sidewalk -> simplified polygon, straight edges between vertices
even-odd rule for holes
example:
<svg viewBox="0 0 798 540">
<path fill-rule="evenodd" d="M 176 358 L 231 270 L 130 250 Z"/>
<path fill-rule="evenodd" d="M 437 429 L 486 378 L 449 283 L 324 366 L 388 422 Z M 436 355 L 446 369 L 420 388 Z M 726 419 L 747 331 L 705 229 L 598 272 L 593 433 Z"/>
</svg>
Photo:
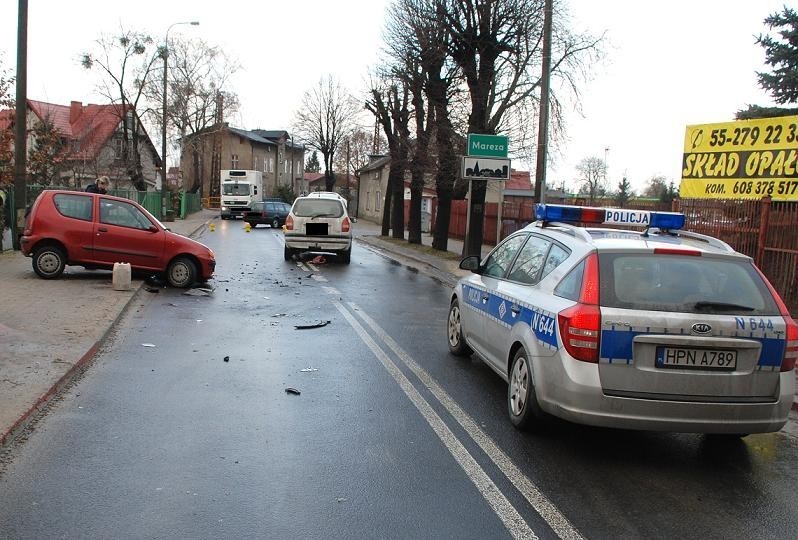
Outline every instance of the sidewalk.
<svg viewBox="0 0 798 540">
<path fill-rule="evenodd" d="M 132 291 L 114 291 L 111 286 L 111 274 L 106 271 L 86 271 L 79 267 L 68 267 L 62 279 L 50 281 L 37 278 L 31 267 L 31 260 L 17 252 L 7 251 L 0 254 L 0 415 L 0 448 L 9 443 L 64 386 L 86 368 L 119 319 L 138 294 L 142 281 L 134 279 Z M 421 246 L 411 245 L 404 241 L 380 236 L 381 228 L 377 223 L 361 220 L 353 225 L 353 232 L 359 244 L 366 244 L 379 253 L 425 272 L 446 285 L 452 285 L 469 272 L 458 269 L 463 241 L 449 239 L 446 254 L 431 249 L 432 235 L 423 233 Z M 185 219 L 166 224 L 174 231 L 189 237 L 218 217 L 218 211 L 204 210 Z M 490 250 L 490 246 L 483 246 L 483 256 Z M 792 409 L 798 410 L 795 401 Z M 798 426 L 793 431 L 798 436 Z"/>
<path fill-rule="evenodd" d="M 0 449 L 66 384 L 87 366 L 108 334 L 138 293 L 142 281 L 134 279 L 131 291 L 116 291 L 112 289 L 112 274 L 107 271 L 87 271 L 80 267 L 68 267 L 61 279 L 44 281 L 33 272 L 30 258 L 25 257 L 18 251 L 5 251 L 0 254 L 0 394 Z M 203 210 L 185 219 L 165 224 L 173 231 L 188 236 L 205 226 L 206 222 L 218 216 L 218 211 Z"/>
</svg>

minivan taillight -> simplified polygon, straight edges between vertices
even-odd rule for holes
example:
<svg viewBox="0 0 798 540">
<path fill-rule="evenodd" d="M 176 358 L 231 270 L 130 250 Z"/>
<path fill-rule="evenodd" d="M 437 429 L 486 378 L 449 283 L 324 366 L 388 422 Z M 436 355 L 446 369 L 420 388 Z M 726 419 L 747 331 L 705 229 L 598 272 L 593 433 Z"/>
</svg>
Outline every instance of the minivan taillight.
<svg viewBox="0 0 798 540">
<path fill-rule="evenodd" d="M 346 233 L 350 231 L 351 223 L 350 224 L 350 219 L 347 217 L 345 217 L 342 222 L 341 227 L 342 232 Z"/>
<path fill-rule="evenodd" d="M 575 359 L 586 362 L 597 363 L 599 359 L 601 316 L 599 305 L 599 268 L 597 253 L 593 253 L 586 258 L 579 303 L 558 313 L 558 322 L 562 341 L 567 352 Z"/>
<path fill-rule="evenodd" d="M 289 214 L 286 218 L 284 225 L 285 226 L 285 230 L 293 230 L 294 221 L 292 216 Z"/>
</svg>

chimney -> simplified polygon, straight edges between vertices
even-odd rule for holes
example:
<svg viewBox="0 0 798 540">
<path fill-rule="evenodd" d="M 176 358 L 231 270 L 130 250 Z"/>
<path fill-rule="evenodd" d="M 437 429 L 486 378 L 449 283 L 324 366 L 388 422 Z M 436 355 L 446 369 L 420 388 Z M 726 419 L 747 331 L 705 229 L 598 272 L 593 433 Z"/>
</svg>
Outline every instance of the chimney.
<svg viewBox="0 0 798 540">
<path fill-rule="evenodd" d="M 70 124 L 74 124 L 80 116 L 82 112 L 82 102 L 78 101 L 71 101 L 70 108 L 69 120 Z"/>
</svg>

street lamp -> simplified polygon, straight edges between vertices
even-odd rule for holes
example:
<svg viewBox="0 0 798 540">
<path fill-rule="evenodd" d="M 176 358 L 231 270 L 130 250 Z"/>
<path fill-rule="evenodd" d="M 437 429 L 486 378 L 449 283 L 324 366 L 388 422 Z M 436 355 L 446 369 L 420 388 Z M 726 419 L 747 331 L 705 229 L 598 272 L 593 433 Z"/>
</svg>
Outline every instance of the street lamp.
<svg viewBox="0 0 798 540">
<path fill-rule="evenodd" d="M 187 21 L 183 22 L 177 22 L 170 25 L 167 29 L 165 36 L 164 45 L 162 50 L 163 60 L 163 71 L 162 134 L 162 179 L 161 192 L 162 206 L 161 219 L 165 218 L 168 205 L 167 174 L 167 93 L 168 49 L 168 35 L 172 27 L 179 25 L 199 25 L 199 21 Z"/>
</svg>

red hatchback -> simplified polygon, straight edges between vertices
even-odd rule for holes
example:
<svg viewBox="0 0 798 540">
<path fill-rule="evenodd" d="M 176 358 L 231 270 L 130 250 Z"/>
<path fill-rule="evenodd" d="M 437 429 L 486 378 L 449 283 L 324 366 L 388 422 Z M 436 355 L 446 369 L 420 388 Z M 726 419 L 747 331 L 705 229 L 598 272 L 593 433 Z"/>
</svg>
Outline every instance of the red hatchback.
<svg viewBox="0 0 798 540">
<path fill-rule="evenodd" d="M 62 274 L 66 265 L 76 265 L 91 268 L 112 268 L 114 263 L 121 262 L 129 263 L 134 270 L 164 272 L 168 282 L 174 287 L 188 287 L 196 282 L 211 279 L 215 268 L 215 257 L 213 251 L 203 244 L 169 231 L 143 207 L 130 200 L 101 194 L 53 190 L 45 190 L 34 202 L 27 218 L 21 242 L 22 253 L 32 257 L 33 270 L 43 279 L 54 279 Z"/>
</svg>

